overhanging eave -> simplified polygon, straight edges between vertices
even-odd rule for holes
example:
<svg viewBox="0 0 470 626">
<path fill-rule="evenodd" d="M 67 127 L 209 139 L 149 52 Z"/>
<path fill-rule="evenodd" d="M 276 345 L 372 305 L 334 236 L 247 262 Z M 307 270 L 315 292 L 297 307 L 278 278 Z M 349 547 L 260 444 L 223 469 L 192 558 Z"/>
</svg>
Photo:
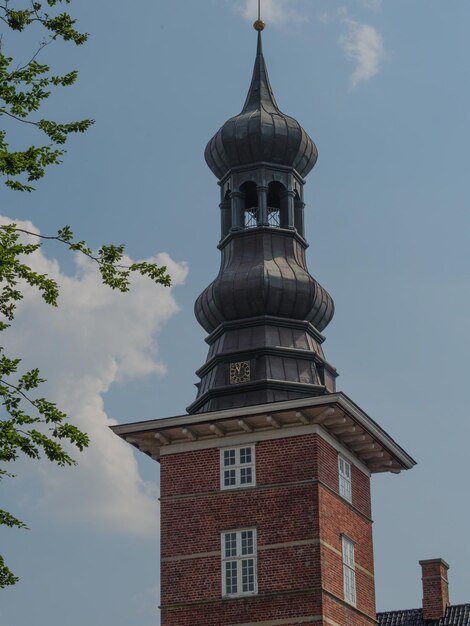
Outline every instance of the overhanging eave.
<svg viewBox="0 0 470 626">
<path fill-rule="evenodd" d="M 412 457 L 369 416 L 346 395 L 339 392 L 326 395 L 205 413 L 178 416 L 112 426 L 113 432 L 156 460 L 160 460 L 161 448 L 165 446 L 165 453 L 169 453 L 172 446 L 198 443 L 198 447 L 212 440 L 220 440 L 220 446 L 226 439 L 229 446 L 229 436 L 253 433 L 260 434 L 275 429 L 282 437 L 282 429 L 291 436 L 308 432 L 310 427 L 319 425 L 367 466 L 371 473 L 391 471 L 396 473 L 413 467 L 416 463 Z"/>
</svg>

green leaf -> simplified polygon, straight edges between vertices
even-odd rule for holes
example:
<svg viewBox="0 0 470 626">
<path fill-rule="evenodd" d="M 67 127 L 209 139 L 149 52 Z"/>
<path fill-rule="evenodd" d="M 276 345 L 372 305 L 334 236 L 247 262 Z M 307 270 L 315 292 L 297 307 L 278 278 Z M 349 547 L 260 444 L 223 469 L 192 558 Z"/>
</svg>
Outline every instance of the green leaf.
<svg viewBox="0 0 470 626">
<path fill-rule="evenodd" d="M 18 577 L 14 576 L 10 569 L 5 565 L 3 557 L 0 554 L 0 590 L 8 586 L 14 585 L 19 580 Z"/>
<path fill-rule="evenodd" d="M 25 529 L 29 528 L 21 521 L 16 518 L 8 512 L 0 509 L 0 524 L 5 525 L 11 528 L 15 527 Z"/>
</svg>

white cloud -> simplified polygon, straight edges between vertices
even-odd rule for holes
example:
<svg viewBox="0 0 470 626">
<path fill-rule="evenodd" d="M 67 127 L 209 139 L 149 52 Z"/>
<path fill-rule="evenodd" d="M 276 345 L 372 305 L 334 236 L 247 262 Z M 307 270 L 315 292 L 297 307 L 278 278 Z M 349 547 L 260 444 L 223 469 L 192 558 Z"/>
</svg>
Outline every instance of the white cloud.
<svg viewBox="0 0 470 626">
<path fill-rule="evenodd" d="M 111 530 L 145 535 L 156 532 L 156 487 L 141 480 L 132 448 L 111 432 L 108 426 L 115 423 L 104 411 L 103 394 L 117 381 L 165 373 L 165 366 L 158 358 L 158 348 L 155 338 L 161 328 L 179 310 L 173 296 L 173 289 L 155 285 L 147 278 L 135 277 L 130 293 L 122 294 L 103 286 L 95 263 L 78 254 L 75 258 L 75 276 L 65 276 L 56 260 L 48 258 L 39 250 L 28 258 L 35 270 L 55 278 L 61 286 L 59 307 L 55 309 L 45 304 L 35 291 L 28 289 L 12 328 L 5 333 L 7 353 L 24 357 L 24 367 L 38 366 L 47 379 L 47 397 L 57 402 L 58 406 L 69 414 L 73 422 L 90 435 L 91 445 L 84 453 L 77 453 L 79 466 L 69 469 L 57 469 L 49 463 L 34 464 L 35 479 L 40 480 L 39 504 L 58 517 Z M 187 273 L 186 264 L 174 262 L 165 252 L 152 259 L 161 265 L 166 264 L 176 286 L 183 283 Z M 29 231 L 38 231 L 30 222 L 16 222 Z M 9 222 L 8 218 L 0 218 L 3 223 Z"/>
<path fill-rule="evenodd" d="M 298 0 L 262 0 L 261 11 L 261 15 L 263 20 L 270 24 L 282 25 L 291 22 L 297 22 L 306 21 L 306 17 L 299 8 L 299 4 Z M 242 0 L 236 6 L 246 20 L 253 21 L 257 19 L 258 11 L 258 0 Z"/>
<path fill-rule="evenodd" d="M 384 56 L 384 49 L 383 40 L 379 32 L 372 26 L 350 19 L 344 11 L 341 14 L 341 20 L 346 26 L 347 32 L 341 36 L 338 41 L 345 54 L 346 58 L 354 62 L 355 66 L 354 70 L 351 76 L 351 84 L 352 88 L 356 88 L 361 82 L 369 80 L 379 72 L 381 62 Z"/>
</svg>

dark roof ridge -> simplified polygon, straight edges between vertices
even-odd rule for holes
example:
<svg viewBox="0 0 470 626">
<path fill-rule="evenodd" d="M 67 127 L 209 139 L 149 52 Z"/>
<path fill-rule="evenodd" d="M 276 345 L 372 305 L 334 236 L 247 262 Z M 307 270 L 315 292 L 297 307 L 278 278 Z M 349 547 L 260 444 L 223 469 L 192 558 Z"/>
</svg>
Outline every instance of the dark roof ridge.
<svg viewBox="0 0 470 626">
<path fill-rule="evenodd" d="M 377 611 L 377 615 L 381 614 L 399 612 L 407 612 L 411 611 L 422 610 L 422 607 L 416 607 L 418 608 L 402 609 L 398 609 L 386 611 Z M 468 603 L 449 604 L 447 608 L 448 609 L 452 609 L 460 607 L 465 607 L 469 606 L 470 608 L 470 602 L 466 602 Z"/>
<path fill-rule="evenodd" d="M 423 608 L 414 609 L 396 610 L 380 612 L 377 613 L 378 626 L 470 626 L 470 603 L 448 605 L 446 612 L 441 618 L 426 621 L 423 617 Z"/>
<path fill-rule="evenodd" d="M 421 611 L 423 607 L 415 607 L 417 608 L 405 609 L 397 609 L 386 611 L 377 611 L 377 615 L 379 615 L 391 613 L 395 613 L 402 612 L 400 613 L 406 612 L 417 611 Z M 451 605 L 454 606 L 456 605 Z"/>
</svg>

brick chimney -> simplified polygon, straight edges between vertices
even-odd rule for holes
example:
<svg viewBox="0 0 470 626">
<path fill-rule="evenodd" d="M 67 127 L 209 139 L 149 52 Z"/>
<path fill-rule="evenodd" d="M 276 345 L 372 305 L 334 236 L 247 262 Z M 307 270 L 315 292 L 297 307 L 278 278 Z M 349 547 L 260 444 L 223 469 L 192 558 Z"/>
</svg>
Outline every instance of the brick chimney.
<svg viewBox="0 0 470 626">
<path fill-rule="evenodd" d="M 423 599 L 423 616 L 424 620 L 436 620 L 443 617 L 449 604 L 448 577 L 448 573 L 449 565 L 442 559 L 437 559 L 423 560 L 419 561 L 422 569 Z"/>
</svg>

